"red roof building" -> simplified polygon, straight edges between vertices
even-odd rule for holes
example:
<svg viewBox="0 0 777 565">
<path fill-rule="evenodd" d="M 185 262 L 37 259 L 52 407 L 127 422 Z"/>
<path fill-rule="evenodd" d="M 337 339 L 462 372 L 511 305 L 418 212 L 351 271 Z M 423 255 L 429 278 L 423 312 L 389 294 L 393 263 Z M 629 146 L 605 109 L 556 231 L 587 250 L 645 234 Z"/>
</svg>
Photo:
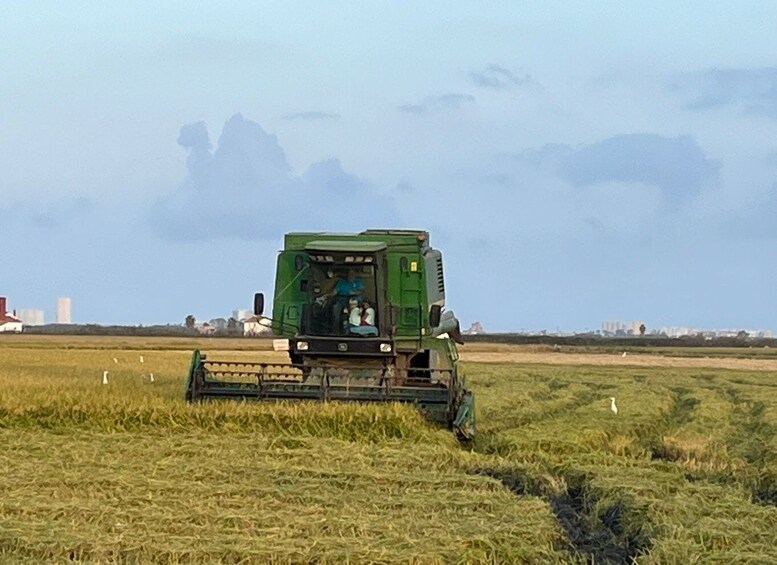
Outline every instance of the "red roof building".
<svg viewBox="0 0 777 565">
<path fill-rule="evenodd" d="M 0 332 L 8 331 L 15 332 L 21 332 L 23 324 L 20 320 L 13 316 L 7 314 L 7 298 L 0 295 Z"/>
</svg>

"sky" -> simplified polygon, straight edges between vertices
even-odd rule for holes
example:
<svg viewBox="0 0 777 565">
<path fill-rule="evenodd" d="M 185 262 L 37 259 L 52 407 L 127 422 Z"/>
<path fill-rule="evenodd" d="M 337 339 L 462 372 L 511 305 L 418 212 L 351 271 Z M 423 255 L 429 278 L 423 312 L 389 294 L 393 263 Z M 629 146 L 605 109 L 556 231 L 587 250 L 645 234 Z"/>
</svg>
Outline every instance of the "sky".
<svg viewBox="0 0 777 565">
<path fill-rule="evenodd" d="M 136 324 L 181 323 L 189 313 L 204 320 L 248 307 L 256 290 L 272 295 L 276 256 L 286 231 L 352 231 L 380 227 L 425 228 L 445 258 L 447 304 L 466 326 L 479 320 L 487 331 L 594 330 L 605 320 L 644 320 L 649 330 L 662 327 L 777 329 L 772 287 L 777 277 L 777 8 L 774 2 L 509 2 L 210 2 L 2 2 L 0 19 L 0 294 L 9 296 L 9 308 L 42 308 L 51 322 L 57 296 L 71 296 L 74 322 Z"/>
</svg>

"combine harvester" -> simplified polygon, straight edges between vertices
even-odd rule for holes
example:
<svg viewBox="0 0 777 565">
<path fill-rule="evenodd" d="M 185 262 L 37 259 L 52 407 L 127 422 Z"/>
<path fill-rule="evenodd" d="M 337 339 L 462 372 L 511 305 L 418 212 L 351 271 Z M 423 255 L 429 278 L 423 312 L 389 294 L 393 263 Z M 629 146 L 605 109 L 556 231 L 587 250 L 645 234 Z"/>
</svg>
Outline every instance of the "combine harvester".
<svg viewBox="0 0 777 565">
<path fill-rule="evenodd" d="M 288 339 L 289 364 L 211 360 L 199 351 L 194 351 L 185 395 L 190 402 L 213 397 L 265 400 L 287 399 L 328 401 L 399 402 L 416 405 L 429 419 L 448 425 L 462 441 L 473 438 L 475 431 L 474 396 L 457 370 L 458 354 L 454 340 L 460 342 L 459 323 L 451 311 L 443 312 L 445 293 L 441 252 L 430 247 L 428 233 L 408 230 L 369 230 L 355 234 L 309 233 L 288 233 L 278 258 L 273 306 L 272 332 Z M 263 315 L 265 297 L 259 292 L 254 299 L 254 314 Z"/>
</svg>

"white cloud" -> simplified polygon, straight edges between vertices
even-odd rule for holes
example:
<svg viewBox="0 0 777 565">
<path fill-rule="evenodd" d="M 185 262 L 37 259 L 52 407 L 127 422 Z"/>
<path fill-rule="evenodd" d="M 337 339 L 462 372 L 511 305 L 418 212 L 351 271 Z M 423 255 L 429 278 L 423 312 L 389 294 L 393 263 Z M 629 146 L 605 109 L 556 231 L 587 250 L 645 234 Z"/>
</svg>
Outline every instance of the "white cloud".
<svg viewBox="0 0 777 565">
<path fill-rule="evenodd" d="M 345 171 L 338 159 L 333 158 L 312 164 L 301 176 L 293 174 L 276 136 L 267 133 L 260 125 L 237 114 L 226 122 L 216 149 L 212 151 L 205 124 L 199 123 L 182 126 L 178 143 L 189 151 L 187 161 L 188 175 L 179 188 L 162 197 L 153 209 L 153 222 L 157 232 L 166 237 L 181 240 L 200 240 L 222 237 L 249 239 L 273 238 L 293 229 L 326 230 L 352 230 L 365 224 L 376 225 L 396 223 L 396 213 L 392 201 L 361 179 Z"/>
</svg>

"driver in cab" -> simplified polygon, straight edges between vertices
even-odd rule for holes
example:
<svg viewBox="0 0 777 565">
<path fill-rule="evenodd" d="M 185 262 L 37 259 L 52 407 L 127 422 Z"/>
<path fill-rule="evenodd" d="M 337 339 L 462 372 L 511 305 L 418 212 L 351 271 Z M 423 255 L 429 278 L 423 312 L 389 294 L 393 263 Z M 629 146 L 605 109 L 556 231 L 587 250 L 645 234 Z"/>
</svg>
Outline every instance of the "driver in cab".
<svg viewBox="0 0 777 565">
<path fill-rule="evenodd" d="M 347 303 L 349 298 L 353 297 L 360 301 L 364 290 L 364 282 L 357 274 L 356 269 L 349 269 L 346 277 L 341 278 L 336 284 L 333 289 L 322 294 L 317 300 L 318 304 L 323 304 L 329 297 L 337 296 L 338 299 L 343 298 L 343 309 Z"/>
<path fill-rule="evenodd" d="M 315 300 L 319 305 L 323 305 L 328 298 L 334 297 L 332 305 L 332 319 L 337 320 L 341 314 L 346 308 L 350 299 L 356 299 L 358 303 L 362 301 L 364 290 L 364 282 L 357 274 L 356 269 L 349 269 L 346 277 L 340 278 L 332 290 L 326 292 Z"/>
</svg>

